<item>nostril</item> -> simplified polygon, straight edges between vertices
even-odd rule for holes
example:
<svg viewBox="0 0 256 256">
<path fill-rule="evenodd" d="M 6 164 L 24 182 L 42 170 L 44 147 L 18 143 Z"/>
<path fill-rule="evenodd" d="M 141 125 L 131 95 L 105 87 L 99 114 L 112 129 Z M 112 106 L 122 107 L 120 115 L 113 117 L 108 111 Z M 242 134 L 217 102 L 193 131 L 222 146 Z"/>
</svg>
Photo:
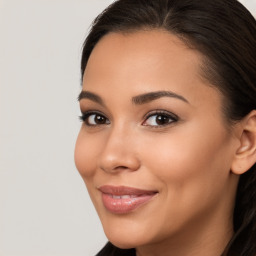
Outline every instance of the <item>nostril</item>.
<svg viewBox="0 0 256 256">
<path fill-rule="evenodd" d="M 125 165 L 116 166 L 116 167 L 103 165 L 103 166 L 100 167 L 100 169 L 106 172 L 111 173 L 116 173 L 124 171 L 134 171 L 138 169 L 138 167 L 134 168 L 133 166 L 123 166 Z"/>
<path fill-rule="evenodd" d="M 118 166 L 120 167 L 116 167 L 116 169 L 128 169 L 128 167 L 124 166 Z"/>
<path fill-rule="evenodd" d="M 114 173 L 115 172 L 127 170 L 130 168 L 126 166 L 116 166 L 116 167 L 108 169 L 104 168 L 104 167 L 100 169 L 104 169 L 102 170 L 109 172 L 113 172 Z"/>
</svg>

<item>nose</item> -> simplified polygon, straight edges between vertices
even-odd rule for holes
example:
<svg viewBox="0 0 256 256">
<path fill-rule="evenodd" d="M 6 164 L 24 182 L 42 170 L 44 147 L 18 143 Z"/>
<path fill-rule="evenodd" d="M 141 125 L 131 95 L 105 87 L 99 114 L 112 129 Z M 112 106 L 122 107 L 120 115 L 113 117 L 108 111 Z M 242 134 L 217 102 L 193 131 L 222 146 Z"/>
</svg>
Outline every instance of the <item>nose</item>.
<svg viewBox="0 0 256 256">
<path fill-rule="evenodd" d="M 140 162 L 136 150 L 136 138 L 133 133 L 123 129 L 113 129 L 108 135 L 99 158 L 99 167 L 104 171 L 110 173 L 114 173 L 122 171 L 134 171 L 138 170 L 140 166 Z"/>
</svg>

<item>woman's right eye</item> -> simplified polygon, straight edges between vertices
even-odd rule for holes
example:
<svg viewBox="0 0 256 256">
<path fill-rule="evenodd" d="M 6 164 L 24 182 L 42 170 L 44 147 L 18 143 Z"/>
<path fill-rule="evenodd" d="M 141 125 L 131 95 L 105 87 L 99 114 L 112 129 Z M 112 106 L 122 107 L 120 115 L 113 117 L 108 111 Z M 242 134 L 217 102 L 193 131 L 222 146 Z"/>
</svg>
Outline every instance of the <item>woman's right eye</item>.
<svg viewBox="0 0 256 256">
<path fill-rule="evenodd" d="M 80 119 L 88 126 L 94 126 L 110 124 L 110 122 L 104 115 L 97 113 L 84 113 L 84 115 L 83 113 L 81 117 L 80 115 Z"/>
</svg>

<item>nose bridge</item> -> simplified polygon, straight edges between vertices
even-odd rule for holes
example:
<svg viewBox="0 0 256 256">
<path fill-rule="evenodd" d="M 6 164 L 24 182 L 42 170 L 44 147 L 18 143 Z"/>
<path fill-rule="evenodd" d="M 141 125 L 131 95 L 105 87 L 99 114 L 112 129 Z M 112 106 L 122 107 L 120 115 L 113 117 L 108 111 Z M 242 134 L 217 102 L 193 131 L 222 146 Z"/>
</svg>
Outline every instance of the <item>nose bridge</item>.
<svg viewBox="0 0 256 256">
<path fill-rule="evenodd" d="M 139 160 L 136 151 L 135 143 L 134 130 L 133 128 L 123 124 L 119 124 L 113 126 L 110 130 L 105 141 L 105 145 L 103 145 L 103 149 L 99 161 L 99 165 L 101 169 L 107 172 L 114 172 L 122 170 L 136 171 L 139 167 Z"/>
</svg>

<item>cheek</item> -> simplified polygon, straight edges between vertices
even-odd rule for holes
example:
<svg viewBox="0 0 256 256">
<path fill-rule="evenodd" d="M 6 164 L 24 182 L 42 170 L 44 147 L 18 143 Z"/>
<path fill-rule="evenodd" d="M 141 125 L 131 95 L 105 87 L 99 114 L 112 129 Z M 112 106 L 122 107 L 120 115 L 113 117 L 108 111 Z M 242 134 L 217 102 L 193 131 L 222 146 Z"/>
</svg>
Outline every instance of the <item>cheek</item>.
<svg viewBox="0 0 256 256">
<path fill-rule="evenodd" d="M 168 203 L 162 205 L 162 214 L 160 218 L 167 220 L 159 224 L 159 229 L 164 230 L 168 233 L 173 227 L 174 229 L 186 224 L 190 219 L 206 216 L 217 207 L 225 194 L 228 195 L 228 191 L 230 155 L 230 142 L 227 135 L 221 132 L 216 136 L 202 130 L 194 130 L 190 127 L 186 132 L 177 129 L 171 134 L 163 134 L 153 137 L 147 139 L 144 148 L 140 148 L 140 152 L 144 152 L 142 161 L 145 165 L 144 168 L 150 171 L 151 179 L 158 181 L 162 200 Z M 176 222 L 168 221 L 175 218 Z M 153 147 L 148 145 L 154 145 Z"/>
<path fill-rule="evenodd" d="M 75 153 L 74 155 L 76 167 L 80 174 L 84 179 L 88 179 L 92 177 L 95 173 L 96 167 L 99 151 L 101 147 L 102 146 L 98 145 L 97 140 L 96 140 L 92 138 L 94 136 L 86 136 L 83 131 L 83 127 L 82 127 L 77 139 L 75 149 Z"/>
<path fill-rule="evenodd" d="M 204 126 L 192 125 L 174 130 L 169 134 L 161 134 L 157 136 L 156 140 L 152 137 L 145 144 L 147 149 L 141 149 L 140 152 L 147 152 L 144 156 L 146 160 L 144 162 L 148 164 L 147 169 L 151 169 L 155 176 L 163 182 L 167 186 L 172 183 L 172 188 L 177 189 L 187 185 L 195 186 L 200 184 L 200 188 L 207 188 L 208 185 L 216 186 L 216 181 L 227 178 L 229 171 L 230 163 L 229 136 L 219 127 L 211 128 Z M 150 147 L 149 145 L 154 145 L 154 147 Z"/>
</svg>

